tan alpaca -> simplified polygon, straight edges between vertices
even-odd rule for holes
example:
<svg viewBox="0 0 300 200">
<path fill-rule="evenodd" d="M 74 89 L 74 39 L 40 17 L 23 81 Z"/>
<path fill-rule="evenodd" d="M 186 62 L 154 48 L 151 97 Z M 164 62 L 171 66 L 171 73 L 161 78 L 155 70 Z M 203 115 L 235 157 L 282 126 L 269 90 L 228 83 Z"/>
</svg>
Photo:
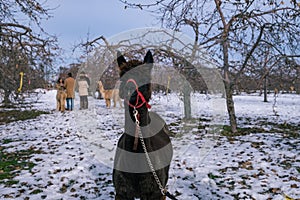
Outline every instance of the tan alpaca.
<svg viewBox="0 0 300 200">
<path fill-rule="evenodd" d="M 120 107 L 124 107 L 122 106 L 122 102 L 119 96 L 119 89 L 105 90 L 102 82 L 100 80 L 98 83 L 99 90 L 102 96 L 105 100 L 106 104 L 106 107 L 109 108 L 111 107 L 111 99 L 112 99 L 114 103 L 114 107 L 116 107 L 117 102 L 119 102 Z"/>
</svg>

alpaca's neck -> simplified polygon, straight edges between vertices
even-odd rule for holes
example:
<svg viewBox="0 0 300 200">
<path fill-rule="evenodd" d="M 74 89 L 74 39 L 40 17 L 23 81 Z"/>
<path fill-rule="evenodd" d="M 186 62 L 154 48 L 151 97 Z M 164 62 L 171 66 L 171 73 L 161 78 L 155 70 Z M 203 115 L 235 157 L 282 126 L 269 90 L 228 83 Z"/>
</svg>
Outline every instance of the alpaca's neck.
<svg viewBox="0 0 300 200">
<path fill-rule="evenodd" d="M 125 132 L 131 135 L 132 133 L 133 135 L 136 127 L 135 118 L 135 117 L 133 113 L 133 108 L 132 108 L 129 106 L 125 106 Z M 148 108 L 147 110 L 146 106 L 144 106 L 138 109 L 139 119 L 139 125 L 141 126 L 145 126 L 149 124 L 150 122 Z"/>
</svg>

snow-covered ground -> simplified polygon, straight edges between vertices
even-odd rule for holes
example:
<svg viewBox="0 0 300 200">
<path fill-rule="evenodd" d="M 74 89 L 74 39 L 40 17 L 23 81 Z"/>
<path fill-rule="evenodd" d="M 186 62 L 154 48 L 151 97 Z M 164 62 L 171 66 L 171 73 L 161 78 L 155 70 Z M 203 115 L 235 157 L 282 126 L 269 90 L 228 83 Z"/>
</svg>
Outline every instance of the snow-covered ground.
<svg viewBox="0 0 300 200">
<path fill-rule="evenodd" d="M 151 101 L 152 111 L 157 112 L 167 123 L 176 136 L 172 138 L 174 154 L 170 170 L 168 186 L 169 192 L 176 195 L 178 199 L 190 200 L 243 199 L 253 199 L 262 200 L 269 199 L 282 200 L 285 194 L 295 199 L 300 199 L 300 144 L 299 129 L 295 130 L 299 137 L 291 137 L 277 126 L 292 125 L 297 127 L 300 123 L 300 96 L 293 94 L 279 94 L 274 108 L 274 96 L 270 94 L 268 103 L 262 102 L 262 97 L 255 95 L 240 95 L 234 97 L 237 118 L 241 126 L 250 128 L 250 134 L 233 137 L 226 137 L 219 134 L 220 126 L 228 124 L 224 99 L 218 96 L 197 94 L 191 95 L 193 120 L 183 120 L 184 112 L 182 98 L 179 94 L 171 94 L 167 96 L 160 94 L 154 94 Z M 31 171 L 27 170 L 19 171 L 15 179 L 18 183 L 10 186 L 0 185 L 0 199 L 62 199 L 66 200 L 79 199 L 113 199 L 114 193 L 112 182 L 112 166 L 116 143 L 123 130 L 124 122 L 124 111 L 120 107 L 107 109 L 103 100 L 89 98 L 89 110 L 79 110 L 79 97 L 75 98 L 75 111 L 62 113 L 54 110 L 56 105 L 55 98 L 56 91 L 51 90 L 43 94 L 33 108 L 51 111 L 51 114 L 43 115 L 31 120 L 14 122 L 0 126 L 0 146 L 4 147 L 9 152 L 25 149 L 39 150 L 41 152 L 33 155 L 30 160 L 36 164 Z M 265 131 L 251 133 L 251 128 L 258 129 Z M 4 144 L 8 140 L 13 141 Z"/>
</svg>

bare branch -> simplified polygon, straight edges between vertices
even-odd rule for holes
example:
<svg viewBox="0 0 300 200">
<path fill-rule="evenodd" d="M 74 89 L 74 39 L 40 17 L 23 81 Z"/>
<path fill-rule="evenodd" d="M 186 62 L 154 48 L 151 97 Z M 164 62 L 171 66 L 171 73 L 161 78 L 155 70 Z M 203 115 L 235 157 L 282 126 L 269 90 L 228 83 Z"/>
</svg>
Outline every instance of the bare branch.
<svg viewBox="0 0 300 200">
<path fill-rule="evenodd" d="M 167 0 L 158 0 L 154 3 L 144 4 L 134 3 L 130 3 L 126 0 L 118 0 L 121 2 L 126 5 L 125 6 L 124 8 L 126 9 L 129 8 L 137 8 L 142 10 L 145 6 L 147 8 L 157 6 L 165 2 Z"/>
</svg>

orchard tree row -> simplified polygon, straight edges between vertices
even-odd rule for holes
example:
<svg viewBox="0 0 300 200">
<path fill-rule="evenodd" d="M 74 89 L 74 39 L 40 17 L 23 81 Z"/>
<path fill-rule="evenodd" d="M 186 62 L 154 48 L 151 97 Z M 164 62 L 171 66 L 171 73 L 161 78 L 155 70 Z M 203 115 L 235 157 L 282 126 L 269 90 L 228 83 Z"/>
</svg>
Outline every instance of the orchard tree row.
<svg viewBox="0 0 300 200">
<path fill-rule="evenodd" d="M 4 97 L 4 104 L 6 105 L 10 103 L 10 96 L 21 91 L 20 85 L 21 79 L 24 86 L 23 90 L 27 90 L 43 86 L 46 82 L 47 77 L 52 69 L 52 64 L 58 51 L 57 38 L 45 32 L 42 26 L 41 21 L 51 17 L 50 13 L 51 9 L 46 7 L 45 2 L 42 4 L 37 0 L 16 0 L 10 1 L 4 0 L 0 0 L 0 89 L 1 93 Z"/>
<path fill-rule="evenodd" d="M 148 4 L 141 1 L 136 1 L 118 0 L 124 3 L 124 9 L 134 8 L 150 12 L 156 15 L 158 20 L 163 27 L 178 31 L 188 31 L 193 33 L 195 47 L 200 46 L 205 49 L 218 65 L 222 75 L 225 87 L 227 106 L 232 133 L 237 133 L 237 124 L 233 100 L 233 96 L 237 83 L 240 83 L 243 77 L 255 78 L 267 86 L 269 81 L 279 78 L 288 79 L 287 74 L 293 78 L 291 86 L 295 87 L 299 91 L 300 24 L 300 2 L 296 0 L 190 0 L 164 0 L 154 1 Z M 279 86 L 283 84 L 278 81 Z"/>
</svg>

